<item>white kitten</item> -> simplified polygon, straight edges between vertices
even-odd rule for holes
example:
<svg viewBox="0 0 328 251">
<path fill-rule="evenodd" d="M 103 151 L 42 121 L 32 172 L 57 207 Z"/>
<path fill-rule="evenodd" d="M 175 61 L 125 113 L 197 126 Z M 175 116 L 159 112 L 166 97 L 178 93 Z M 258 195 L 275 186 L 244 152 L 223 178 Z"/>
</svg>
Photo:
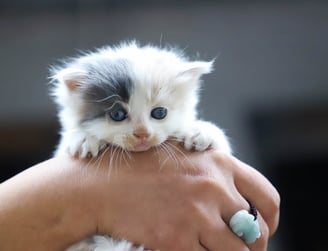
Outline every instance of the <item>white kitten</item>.
<svg viewBox="0 0 328 251">
<path fill-rule="evenodd" d="M 68 154 L 82 157 L 95 156 L 108 145 L 114 145 L 129 151 L 145 151 L 154 146 L 158 146 L 167 140 L 173 138 L 183 142 L 186 149 L 205 150 L 211 147 L 231 154 L 230 145 L 223 131 L 212 123 L 197 119 L 197 111 L 196 107 L 199 99 L 200 80 L 202 75 L 211 72 L 213 62 L 195 61 L 188 60 L 180 51 L 148 45 L 142 47 L 134 42 L 120 44 L 118 47 L 104 47 L 94 52 L 85 54 L 71 59 L 62 66 L 54 69 L 52 77 L 53 86 L 52 93 L 59 108 L 58 114 L 62 128 L 61 133 L 61 139 L 54 155 Z M 109 237 L 94 236 L 87 240 L 71 247 L 66 251 L 90 250 L 127 251 L 134 250 L 131 243 L 124 241 L 116 241 Z"/>
</svg>

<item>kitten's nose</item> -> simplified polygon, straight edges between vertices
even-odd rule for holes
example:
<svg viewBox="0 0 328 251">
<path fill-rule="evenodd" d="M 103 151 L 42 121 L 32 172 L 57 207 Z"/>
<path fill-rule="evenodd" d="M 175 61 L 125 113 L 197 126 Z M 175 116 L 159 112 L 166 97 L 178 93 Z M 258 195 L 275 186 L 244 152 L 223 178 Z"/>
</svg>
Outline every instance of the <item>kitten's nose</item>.
<svg viewBox="0 0 328 251">
<path fill-rule="evenodd" d="M 134 131 L 133 134 L 135 137 L 141 140 L 145 140 L 149 138 L 150 135 L 148 131 L 144 129 L 138 129 Z"/>
</svg>

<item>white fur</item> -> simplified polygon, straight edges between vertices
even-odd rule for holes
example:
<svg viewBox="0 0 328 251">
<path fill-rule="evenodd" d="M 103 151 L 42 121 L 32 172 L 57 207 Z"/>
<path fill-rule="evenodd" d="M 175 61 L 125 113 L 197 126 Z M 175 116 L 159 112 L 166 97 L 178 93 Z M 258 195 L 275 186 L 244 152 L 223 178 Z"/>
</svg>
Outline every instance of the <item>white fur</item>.
<svg viewBox="0 0 328 251">
<path fill-rule="evenodd" d="M 96 235 L 88 239 L 75 244 L 69 247 L 66 251 L 120 251 L 143 251 L 145 250 L 142 246 L 138 247 L 134 247 L 132 243 L 128 241 L 124 240 L 117 240 L 112 238 L 108 236 L 104 236 Z"/>
<path fill-rule="evenodd" d="M 109 143 L 133 151 L 133 143 L 126 144 L 127 139 L 135 140 L 132 135 L 141 127 L 153 138 L 151 144 L 155 146 L 161 144 L 168 139 L 173 137 L 184 142 L 185 149 L 194 149 L 198 151 L 202 151 L 210 147 L 221 150 L 227 153 L 231 153 L 230 145 L 223 131 L 215 125 L 209 122 L 197 120 L 197 107 L 201 76 L 211 72 L 213 62 L 195 61 L 190 61 L 176 51 L 149 46 L 140 47 L 135 42 L 130 43 L 124 43 L 117 47 L 107 47 L 77 58 L 60 68 L 55 69 L 52 77 L 54 86 L 52 92 L 59 109 L 59 118 L 62 126 L 61 139 L 55 154 L 59 155 L 63 154 L 78 155 L 83 158 L 88 155 L 97 156 L 98 152 Z M 118 123 L 112 121 L 106 117 L 102 117 L 82 123 L 80 122 L 83 117 L 83 100 L 70 84 L 74 81 L 79 85 L 83 85 L 88 73 L 85 68 L 85 64 L 104 62 L 109 59 L 123 59 L 129 62 L 128 68 L 134 82 L 135 87 L 128 103 L 123 105 L 128 112 L 128 119 Z M 90 245 L 90 250 L 103 251 L 121 251 L 132 250 L 132 243 L 115 241 L 109 237 L 98 237 L 93 238 L 94 244 Z M 151 109 L 159 106 L 168 108 L 168 114 L 163 120 L 157 120 L 150 116 Z M 83 246 L 86 242 L 81 242 L 66 251 L 79 251 L 78 245 Z"/>
</svg>

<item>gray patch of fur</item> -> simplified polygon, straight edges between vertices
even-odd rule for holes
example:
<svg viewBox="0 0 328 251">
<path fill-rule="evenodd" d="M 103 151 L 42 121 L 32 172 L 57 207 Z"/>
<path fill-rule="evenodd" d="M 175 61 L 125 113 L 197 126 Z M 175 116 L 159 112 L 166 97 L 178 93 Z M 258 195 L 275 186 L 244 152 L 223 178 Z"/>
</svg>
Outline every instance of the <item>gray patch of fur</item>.
<svg viewBox="0 0 328 251">
<path fill-rule="evenodd" d="M 82 66 L 87 72 L 87 78 L 79 88 L 80 94 L 85 101 L 84 109 L 84 115 L 83 122 L 104 116 L 105 113 L 117 108 L 123 103 L 128 103 L 133 87 L 133 83 L 131 73 L 129 69 L 128 61 L 124 60 L 115 60 L 102 59 Z"/>
</svg>

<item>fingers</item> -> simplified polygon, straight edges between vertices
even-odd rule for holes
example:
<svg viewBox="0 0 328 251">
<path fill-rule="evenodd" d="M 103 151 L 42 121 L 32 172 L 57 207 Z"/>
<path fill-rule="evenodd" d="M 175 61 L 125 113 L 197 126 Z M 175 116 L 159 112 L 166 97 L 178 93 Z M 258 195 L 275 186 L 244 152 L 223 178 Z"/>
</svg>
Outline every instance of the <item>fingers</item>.
<svg viewBox="0 0 328 251">
<path fill-rule="evenodd" d="M 248 165 L 231 156 L 225 155 L 221 153 L 216 155 L 216 162 L 220 165 L 225 167 L 226 171 L 230 171 L 234 177 L 234 184 L 241 196 L 246 199 L 253 202 L 258 210 L 261 214 L 269 229 L 269 237 L 276 231 L 279 221 L 279 216 L 280 198 L 279 194 L 276 189 L 265 176 L 263 176 L 260 172 Z"/>
<path fill-rule="evenodd" d="M 279 194 L 275 188 L 263 175 L 253 168 L 238 160 L 234 159 L 238 165 L 239 169 L 235 176 L 235 184 L 239 192 L 246 198 L 254 203 L 269 227 L 269 235 L 271 236 L 276 230 L 278 226 L 279 218 L 280 197 Z"/>
<path fill-rule="evenodd" d="M 216 213 L 211 212 L 208 217 L 206 226 L 202 230 L 200 234 L 200 241 L 207 250 L 214 251 L 224 251 L 228 250 L 241 251 L 267 251 L 268 235 L 268 227 L 266 223 L 262 217 L 259 213 L 257 219 L 259 223 L 260 227 L 261 234 L 260 238 L 256 239 L 254 243 L 248 244 L 244 241 L 238 236 L 230 229 L 229 224 L 231 217 L 238 211 L 244 209 L 250 212 L 250 207 L 248 203 L 234 187 L 227 187 L 227 194 L 223 195 L 222 198 L 224 197 L 224 203 L 220 203 L 216 212 Z"/>
<path fill-rule="evenodd" d="M 275 232 L 278 226 L 279 218 L 280 195 L 268 179 L 259 172 L 253 168 L 233 157 L 220 153 L 218 153 L 215 159 L 220 171 L 221 175 L 227 177 L 231 176 L 234 178 L 223 185 L 228 193 L 224 195 L 225 201 L 219 205 L 220 217 L 222 217 L 221 223 L 216 226 L 216 230 L 212 225 L 212 233 L 218 233 L 215 235 L 206 234 L 200 237 L 204 245 L 208 245 L 208 250 L 214 251 L 227 250 L 240 250 L 263 251 L 267 250 L 268 240 L 271 235 Z M 253 243 L 248 245 L 235 234 L 232 231 L 229 227 L 229 222 L 232 216 L 238 211 L 242 209 L 251 210 L 247 200 L 251 201 L 256 206 L 258 213 L 258 221 L 260 226 L 261 236 Z"/>
</svg>

